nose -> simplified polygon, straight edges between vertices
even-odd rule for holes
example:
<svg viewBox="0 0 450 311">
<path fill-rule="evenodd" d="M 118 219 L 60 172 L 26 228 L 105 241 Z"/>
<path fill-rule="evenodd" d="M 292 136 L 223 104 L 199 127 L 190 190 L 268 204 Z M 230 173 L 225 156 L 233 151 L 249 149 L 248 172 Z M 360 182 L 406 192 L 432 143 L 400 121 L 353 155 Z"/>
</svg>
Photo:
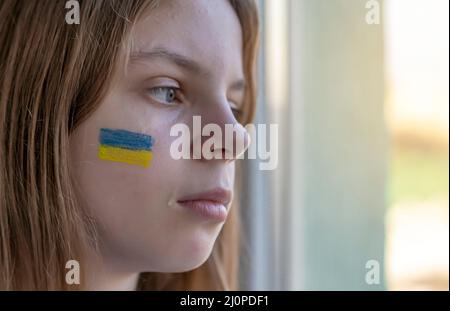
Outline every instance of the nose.
<svg viewBox="0 0 450 311">
<path fill-rule="evenodd" d="M 208 160 L 219 160 L 227 162 L 232 162 L 243 157 L 250 144 L 250 136 L 246 129 L 236 119 L 227 101 L 219 105 L 211 105 L 209 109 L 202 114 L 201 121 L 203 126 L 201 136 L 193 134 L 193 144 L 201 145 L 201 156 L 199 160 L 203 161 Z"/>
</svg>

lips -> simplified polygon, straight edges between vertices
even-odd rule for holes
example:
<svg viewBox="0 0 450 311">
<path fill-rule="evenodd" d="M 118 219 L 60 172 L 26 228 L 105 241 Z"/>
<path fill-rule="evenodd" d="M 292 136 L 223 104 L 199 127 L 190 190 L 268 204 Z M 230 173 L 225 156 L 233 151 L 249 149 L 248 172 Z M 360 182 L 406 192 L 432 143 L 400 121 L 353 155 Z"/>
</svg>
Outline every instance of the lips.
<svg viewBox="0 0 450 311">
<path fill-rule="evenodd" d="M 227 207 L 231 200 L 231 191 L 227 190 L 223 188 L 215 188 L 206 192 L 198 193 L 194 194 L 183 197 L 177 201 L 178 204 L 190 210 L 200 216 L 212 220 L 222 222 L 226 220 L 228 212 Z"/>
</svg>

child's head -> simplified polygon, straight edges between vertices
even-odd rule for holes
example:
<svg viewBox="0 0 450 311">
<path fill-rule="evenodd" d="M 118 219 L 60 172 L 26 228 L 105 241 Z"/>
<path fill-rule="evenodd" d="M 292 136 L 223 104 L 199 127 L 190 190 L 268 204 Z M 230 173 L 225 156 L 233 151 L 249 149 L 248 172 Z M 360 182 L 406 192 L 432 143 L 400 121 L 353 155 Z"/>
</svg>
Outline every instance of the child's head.
<svg viewBox="0 0 450 311">
<path fill-rule="evenodd" d="M 175 138 L 170 136 L 171 126 L 181 122 L 192 128 L 193 116 L 201 115 L 203 124 L 214 123 L 220 126 L 250 122 L 255 103 L 254 64 L 257 41 L 257 12 L 253 0 L 162 0 L 158 1 L 80 0 L 80 25 L 66 25 L 64 1 L 5 0 L 0 7 L 0 110 L 0 288 L 65 288 L 65 262 L 75 258 L 87 272 L 100 268 L 118 273 L 162 272 L 167 273 L 194 271 L 172 276 L 175 288 L 188 288 L 195 275 L 200 288 L 221 288 L 214 278 L 236 264 L 236 210 L 229 205 L 234 184 L 236 150 L 233 159 L 222 160 L 192 159 L 175 160 L 169 151 Z M 222 204 L 215 201 L 223 201 L 228 213 L 226 224 L 220 216 L 208 218 L 192 210 L 220 209 Z M 142 274 L 140 283 L 143 288 L 161 287 L 159 280 L 169 274 Z M 209 257 L 216 243 L 210 264 L 199 268 Z M 226 281 L 234 282 L 231 271 Z"/>
</svg>

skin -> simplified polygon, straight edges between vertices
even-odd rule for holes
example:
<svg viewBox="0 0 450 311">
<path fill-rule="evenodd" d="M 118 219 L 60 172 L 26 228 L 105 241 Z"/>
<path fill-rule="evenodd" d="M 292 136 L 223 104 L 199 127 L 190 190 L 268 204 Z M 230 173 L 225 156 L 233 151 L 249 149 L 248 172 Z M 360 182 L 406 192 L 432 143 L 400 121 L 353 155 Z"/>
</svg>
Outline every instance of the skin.
<svg viewBox="0 0 450 311">
<path fill-rule="evenodd" d="M 71 140 L 71 165 L 77 193 L 84 207 L 92 214 L 98 226 L 100 252 L 89 251 L 88 287 L 92 289 L 134 289 L 140 271 L 179 272 L 191 270 L 201 265 L 209 256 L 223 223 L 203 218 L 175 202 L 184 196 L 219 187 L 232 191 L 234 182 L 235 159 L 221 160 L 192 159 L 174 160 L 170 155 L 170 145 L 178 137 L 170 137 L 170 128 L 177 123 L 185 123 L 192 129 L 192 117 L 199 114 L 202 118 L 202 124 L 215 123 L 224 130 L 224 124 L 238 124 L 232 110 L 242 105 L 244 91 L 242 83 L 243 77 L 242 33 L 239 21 L 233 9 L 226 0 L 174 0 L 162 2 L 156 9 L 146 12 L 137 23 L 131 35 L 134 43 L 130 59 L 124 71 L 120 69 L 108 93 L 97 110 L 72 133 Z M 103 161 L 97 158 L 100 128 L 123 129 L 149 135 L 155 138 L 151 167 L 147 168 L 122 163 Z M 173 101 L 174 90 L 166 88 L 178 88 Z M 239 149 L 234 156 L 244 151 Z M 185 57 L 189 62 L 179 60 Z M 238 130 L 245 132 L 241 125 Z"/>
</svg>

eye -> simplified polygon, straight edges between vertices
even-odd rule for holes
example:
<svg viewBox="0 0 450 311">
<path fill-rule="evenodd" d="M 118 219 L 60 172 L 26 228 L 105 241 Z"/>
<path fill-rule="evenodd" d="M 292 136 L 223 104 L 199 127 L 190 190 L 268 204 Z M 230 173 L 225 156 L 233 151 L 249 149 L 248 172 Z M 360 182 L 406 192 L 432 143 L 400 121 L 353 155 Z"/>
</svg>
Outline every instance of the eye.
<svg viewBox="0 0 450 311">
<path fill-rule="evenodd" d="M 233 114 L 236 120 L 240 120 L 240 119 L 242 112 L 240 109 L 235 108 L 231 108 Z"/>
<path fill-rule="evenodd" d="M 176 104 L 180 102 L 179 97 L 178 99 L 179 88 L 174 87 L 170 87 L 160 86 L 161 87 L 156 87 L 149 89 L 149 94 L 152 98 L 161 103 L 169 105 L 174 104 Z"/>
<path fill-rule="evenodd" d="M 232 101 L 230 101 L 230 108 L 236 120 L 240 120 L 240 118 L 242 114 L 242 109 Z"/>
</svg>

